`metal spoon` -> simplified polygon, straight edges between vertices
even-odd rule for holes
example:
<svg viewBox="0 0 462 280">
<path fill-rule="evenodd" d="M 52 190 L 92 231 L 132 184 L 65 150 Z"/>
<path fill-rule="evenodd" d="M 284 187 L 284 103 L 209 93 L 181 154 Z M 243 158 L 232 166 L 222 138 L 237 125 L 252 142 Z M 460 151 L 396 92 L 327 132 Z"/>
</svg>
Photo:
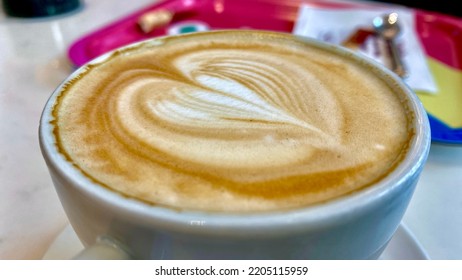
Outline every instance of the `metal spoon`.
<svg viewBox="0 0 462 280">
<path fill-rule="evenodd" d="M 383 16 L 374 18 L 373 22 L 373 26 L 376 33 L 384 39 L 387 45 L 391 58 L 391 70 L 401 77 L 406 78 L 407 74 L 394 40 L 399 35 L 400 31 L 400 27 L 398 21 L 398 13 L 391 13 Z"/>
</svg>

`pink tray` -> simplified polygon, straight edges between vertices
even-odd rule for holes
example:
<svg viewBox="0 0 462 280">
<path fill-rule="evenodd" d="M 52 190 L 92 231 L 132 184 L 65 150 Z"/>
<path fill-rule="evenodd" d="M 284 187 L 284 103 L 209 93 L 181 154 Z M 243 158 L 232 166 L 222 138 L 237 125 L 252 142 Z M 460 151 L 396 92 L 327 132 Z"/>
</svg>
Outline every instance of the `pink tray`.
<svg viewBox="0 0 462 280">
<path fill-rule="evenodd" d="M 258 29 L 291 32 L 298 14 L 298 10 L 301 4 L 306 2 L 324 7 L 341 7 L 348 8 L 358 4 L 329 2 L 317 0 L 288 0 L 284 1 L 272 0 L 166 0 L 147 7 L 138 11 L 84 36 L 73 43 L 68 50 L 68 55 L 70 59 L 76 66 L 80 66 L 92 59 L 108 51 L 124 45 L 158 36 L 166 35 L 171 27 L 179 22 L 195 21 L 205 23 L 211 29 L 222 29 L 239 28 Z M 415 10 L 417 31 L 420 36 L 428 55 L 458 69 L 462 69 L 462 57 L 459 52 L 462 46 L 462 20 L 457 18 L 429 11 Z M 166 9 L 181 14 L 169 25 L 158 28 L 149 34 L 145 34 L 137 27 L 137 20 L 144 13 L 159 9 Z M 382 5 L 384 4 L 369 3 L 363 5 Z"/>
</svg>

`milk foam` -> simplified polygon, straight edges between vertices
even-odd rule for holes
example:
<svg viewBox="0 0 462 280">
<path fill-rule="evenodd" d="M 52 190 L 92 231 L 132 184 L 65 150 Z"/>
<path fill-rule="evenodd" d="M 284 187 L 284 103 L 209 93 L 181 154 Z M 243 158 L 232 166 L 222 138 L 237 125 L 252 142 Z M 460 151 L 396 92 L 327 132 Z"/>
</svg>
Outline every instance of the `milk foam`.
<svg viewBox="0 0 462 280">
<path fill-rule="evenodd" d="M 388 174 L 403 155 L 411 134 L 402 98 L 366 67 L 334 54 L 285 36 L 262 32 L 256 38 L 254 32 L 222 32 L 197 34 L 168 39 L 157 45 L 146 43 L 115 54 L 105 62 L 91 66 L 63 90 L 54 111 L 57 125 L 56 136 L 60 151 L 85 174 L 101 185 L 147 202 L 185 209 L 244 212 L 273 210 L 300 207 L 338 197 L 370 185 Z"/>
</svg>

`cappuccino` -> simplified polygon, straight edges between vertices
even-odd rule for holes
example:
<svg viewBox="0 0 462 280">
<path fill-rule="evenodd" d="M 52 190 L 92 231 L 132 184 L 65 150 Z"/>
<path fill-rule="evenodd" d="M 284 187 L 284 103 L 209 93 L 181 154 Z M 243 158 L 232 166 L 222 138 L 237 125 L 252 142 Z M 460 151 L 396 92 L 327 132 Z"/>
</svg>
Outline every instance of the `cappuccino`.
<svg viewBox="0 0 462 280">
<path fill-rule="evenodd" d="M 63 87 L 53 107 L 53 131 L 58 151 L 89 180 L 128 197 L 149 203 L 184 210 L 242 213 L 292 209 L 333 200 L 371 186 L 390 174 L 405 156 L 415 132 L 411 124 L 414 116 L 403 93 L 374 72 L 371 66 L 348 55 L 341 55 L 332 48 L 320 47 L 291 35 L 262 31 L 214 31 L 153 39 L 114 52 L 106 58 L 88 65 Z"/>
</svg>

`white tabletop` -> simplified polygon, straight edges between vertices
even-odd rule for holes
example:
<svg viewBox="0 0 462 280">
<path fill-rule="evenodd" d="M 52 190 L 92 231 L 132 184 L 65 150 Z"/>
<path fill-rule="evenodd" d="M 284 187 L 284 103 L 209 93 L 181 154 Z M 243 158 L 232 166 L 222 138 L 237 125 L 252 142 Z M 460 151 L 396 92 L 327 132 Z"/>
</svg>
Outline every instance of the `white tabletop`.
<svg viewBox="0 0 462 280">
<path fill-rule="evenodd" d="M 53 241 L 67 225 L 67 220 L 53 186 L 39 148 L 38 139 L 38 125 L 41 112 L 46 100 L 57 86 L 73 69 L 66 56 L 67 47 L 79 37 L 113 20 L 154 2 L 150 0 L 127 1 L 123 0 L 86 0 L 79 11 L 63 16 L 39 19 L 15 19 L 6 17 L 0 10 L 0 259 L 41 259 Z M 432 259 L 462 259 L 462 144 L 460 147 L 432 144 L 430 155 L 415 194 L 404 218 L 404 222 L 422 245 Z"/>
</svg>

